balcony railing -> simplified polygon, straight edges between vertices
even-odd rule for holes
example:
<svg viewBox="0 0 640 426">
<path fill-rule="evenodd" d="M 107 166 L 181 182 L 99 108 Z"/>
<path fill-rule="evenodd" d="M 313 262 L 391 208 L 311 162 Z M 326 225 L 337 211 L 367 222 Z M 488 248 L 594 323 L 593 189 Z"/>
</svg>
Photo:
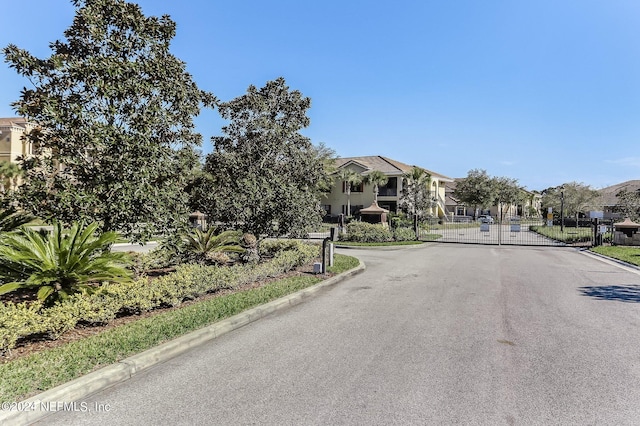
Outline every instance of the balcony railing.
<svg viewBox="0 0 640 426">
<path fill-rule="evenodd" d="M 389 188 L 383 187 L 378 189 L 378 196 L 397 196 L 397 188 Z"/>
</svg>

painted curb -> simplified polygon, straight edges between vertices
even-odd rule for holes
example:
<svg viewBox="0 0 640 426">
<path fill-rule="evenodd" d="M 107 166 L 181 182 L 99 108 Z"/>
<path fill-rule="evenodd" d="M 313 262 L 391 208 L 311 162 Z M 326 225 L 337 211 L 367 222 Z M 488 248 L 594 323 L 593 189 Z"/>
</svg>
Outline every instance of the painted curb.
<svg viewBox="0 0 640 426">
<path fill-rule="evenodd" d="M 25 409 L 14 411 L 0 411 L 0 424 L 15 425 L 28 425 L 56 412 L 50 408 L 65 403 L 70 404 L 99 391 L 129 379 L 138 373 L 177 356 L 227 333 L 242 327 L 273 313 L 299 304 L 315 294 L 344 280 L 362 272 L 367 268 L 360 259 L 360 264 L 355 268 L 325 280 L 315 285 L 240 313 L 234 316 L 197 330 L 155 347 L 105 367 L 17 403 L 18 407 Z"/>
</svg>

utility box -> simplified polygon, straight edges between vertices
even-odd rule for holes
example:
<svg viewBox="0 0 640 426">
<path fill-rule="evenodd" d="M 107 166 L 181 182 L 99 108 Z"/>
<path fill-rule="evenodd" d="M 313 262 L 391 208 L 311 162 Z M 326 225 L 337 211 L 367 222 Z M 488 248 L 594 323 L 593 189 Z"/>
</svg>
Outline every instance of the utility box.
<svg viewBox="0 0 640 426">
<path fill-rule="evenodd" d="M 322 264 L 319 262 L 315 262 L 313 265 L 313 272 L 314 274 L 318 274 L 322 273 Z"/>
</svg>

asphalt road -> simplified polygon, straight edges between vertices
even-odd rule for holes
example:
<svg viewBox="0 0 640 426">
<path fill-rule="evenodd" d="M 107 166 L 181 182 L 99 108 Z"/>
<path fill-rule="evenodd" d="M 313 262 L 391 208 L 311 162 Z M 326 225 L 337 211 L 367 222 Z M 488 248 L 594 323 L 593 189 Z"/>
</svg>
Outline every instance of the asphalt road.
<svg viewBox="0 0 640 426">
<path fill-rule="evenodd" d="M 162 424 L 270 424 L 274 425 L 339 424 L 454 424 L 489 425 L 576 424 L 640 424 L 640 274 L 588 256 L 570 248 L 534 248 L 435 244 L 424 247 L 379 251 L 347 250 L 367 262 L 367 271 L 302 304 L 246 326 L 83 401 L 88 412 L 61 412 L 41 420 L 41 424 L 123 425 Z"/>
</svg>

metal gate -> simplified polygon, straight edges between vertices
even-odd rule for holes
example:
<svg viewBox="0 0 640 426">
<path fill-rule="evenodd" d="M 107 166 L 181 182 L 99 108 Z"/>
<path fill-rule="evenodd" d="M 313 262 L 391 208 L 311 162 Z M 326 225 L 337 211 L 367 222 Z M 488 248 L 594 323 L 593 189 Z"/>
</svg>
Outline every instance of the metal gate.
<svg viewBox="0 0 640 426">
<path fill-rule="evenodd" d="M 564 223 L 558 219 L 552 223 L 548 223 L 542 219 L 531 219 L 509 218 L 501 221 L 489 222 L 476 222 L 470 221 L 466 223 L 456 222 L 452 223 L 448 222 L 432 223 L 422 227 L 421 234 L 421 240 L 449 243 L 457 243 L 499 245 L 559 246 L 589 247 L 607 242 L 612 240 L 612 221 L 599 219 L 581 219 L 577 220 L 565 218 Z"/>
</svg>

